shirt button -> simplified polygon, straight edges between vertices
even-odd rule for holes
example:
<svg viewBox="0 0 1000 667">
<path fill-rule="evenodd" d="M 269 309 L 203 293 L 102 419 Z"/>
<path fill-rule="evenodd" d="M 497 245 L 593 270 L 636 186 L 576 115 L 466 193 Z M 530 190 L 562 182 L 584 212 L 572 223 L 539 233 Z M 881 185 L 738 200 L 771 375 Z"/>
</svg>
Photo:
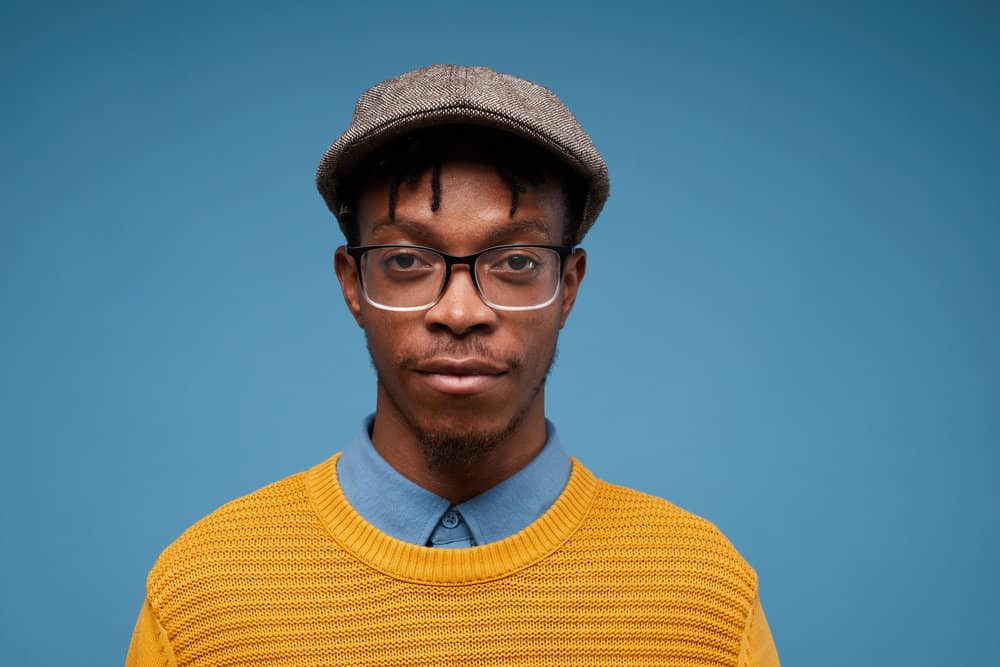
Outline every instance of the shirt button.
<svg viewBox="0 0 1000 667">
<path fill-rule="evenodd" d="M 460 516 L 455 510 L 450 510 L 446 512 L 441 521 L 442 525 L 447 528 L 454 528 L 459 525 L 460 521 L 461 521 Z"/>
</svg>

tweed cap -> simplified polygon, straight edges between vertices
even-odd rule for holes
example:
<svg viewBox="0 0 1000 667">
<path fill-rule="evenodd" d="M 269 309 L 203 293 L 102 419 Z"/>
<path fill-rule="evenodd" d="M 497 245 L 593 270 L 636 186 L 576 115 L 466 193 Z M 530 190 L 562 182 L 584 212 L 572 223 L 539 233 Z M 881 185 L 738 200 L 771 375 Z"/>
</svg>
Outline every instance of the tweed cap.
<svg viewBox="0 0 1000 667">
<path fill-rule="evenodd" d="M 548 89 L 532 82 L 486 68 L 438 64 L 408 72 L 377 84 L 362 94 L 357 103 L 351 124 L 330 146 L 320 162 L 316 178 L 317 188 L 344 229 L 344 203 L 339 196 L 339 188 L 354 167 L 379 146 L 416 129 L 453 124 L 480 125 L 511 133 L 536 144 L 550 153 L 582 178 L 586 191 L 579 231 L 575 240 L 579 242 L 594 223 L 609 194 L 609 180 L 606 164 L 577 120 L 561 100 Z"/>
</svg>

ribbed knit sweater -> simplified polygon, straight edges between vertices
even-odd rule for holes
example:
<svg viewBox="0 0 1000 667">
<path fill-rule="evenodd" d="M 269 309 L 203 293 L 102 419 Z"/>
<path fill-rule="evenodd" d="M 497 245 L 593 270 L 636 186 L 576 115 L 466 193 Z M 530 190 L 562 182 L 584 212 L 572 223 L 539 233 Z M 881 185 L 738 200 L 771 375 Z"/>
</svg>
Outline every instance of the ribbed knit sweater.
<svg viewBox="0 0 1000 667">
<path fill-rule="evenodd" d="M 712 524 L 658 498 L 600 481 L 576 460 L 565 491 L 542 517 L 522 531 L 501 541 L 466 549 L 446 550 L 417 546 L 391 538 L 367 523 L 347 502 L 336 480 L 336 455 L 325 462 L 228 503 L 192 526 L 161 554 L 148 576 L 146 597 L 129 650 L 127 665 L 621 665 L 778 665 L 757 597 L 757 579 L 752 569 Z"/>
</svg>

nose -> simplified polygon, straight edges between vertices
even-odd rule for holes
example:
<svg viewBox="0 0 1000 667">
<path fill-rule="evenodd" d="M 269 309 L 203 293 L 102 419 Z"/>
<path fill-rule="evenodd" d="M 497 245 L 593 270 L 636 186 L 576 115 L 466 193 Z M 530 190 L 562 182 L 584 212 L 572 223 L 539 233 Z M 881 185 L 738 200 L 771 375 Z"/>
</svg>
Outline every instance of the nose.
<svg viewBox="0 0 1000 667">
<path fill-rule="evenodd" d="M 434 328 L 445 328 L 455 335 L 460 336 L 477 329 L 489 330 L 496 324 L 497 313 L 484 302 L 475 286 L 469 267 L 462 265 L 454 265 L 444 291 L 437 303 L 425 312 L 427 326 Z"/>
</svg>

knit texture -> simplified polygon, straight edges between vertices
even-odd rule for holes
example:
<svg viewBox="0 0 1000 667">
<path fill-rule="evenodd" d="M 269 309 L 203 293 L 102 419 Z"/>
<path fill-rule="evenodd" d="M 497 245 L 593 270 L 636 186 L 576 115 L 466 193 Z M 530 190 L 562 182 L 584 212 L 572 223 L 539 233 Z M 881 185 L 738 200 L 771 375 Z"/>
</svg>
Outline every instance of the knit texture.
<svg viewBox="0 0 1000 667">
<path fill-rule="evenodd" d="M 334 458 L 227 504 L 194 525 L 162 553 L 147 578 L 147 606 L 136 629 L 129 664 L 186 665 L 652 665 L 751 665 L 747 646 L 757 592 L 756 574 L 712 524 L 658 498 L 598 480 L 576 460 L 565 492 L 539 520 L 505 540 L 469 549 L 441 550 L 407 544 L 380 533 L 350 507 L 337 484 Z"/>
</svg>

